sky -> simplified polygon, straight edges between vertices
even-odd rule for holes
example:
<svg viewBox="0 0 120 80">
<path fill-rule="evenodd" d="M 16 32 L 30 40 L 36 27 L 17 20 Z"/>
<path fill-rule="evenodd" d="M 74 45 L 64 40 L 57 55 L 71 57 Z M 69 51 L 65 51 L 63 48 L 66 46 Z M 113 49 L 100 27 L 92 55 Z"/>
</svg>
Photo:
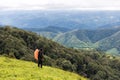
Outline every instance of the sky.
<svg viewBox="0 0 120 80">
<path fill-rule="evenodd" d="M 43 9 L 41 10 L 50 9 L 74 9 L 89 10 L 120 10 L 120 0 L 0 0 L 0 10 L 37 10 L 41 9 L 39 10 Z"/>
</svg>

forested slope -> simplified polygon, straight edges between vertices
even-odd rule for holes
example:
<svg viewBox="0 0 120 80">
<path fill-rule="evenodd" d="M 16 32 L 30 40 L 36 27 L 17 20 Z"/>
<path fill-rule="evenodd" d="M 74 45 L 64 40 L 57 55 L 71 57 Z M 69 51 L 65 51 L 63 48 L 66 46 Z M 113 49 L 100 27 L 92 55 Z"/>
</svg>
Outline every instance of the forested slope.
<svg viewBox="0 0 120 80">
<path fill-rule="evenodd" d="M 107 80 L 119 80 L 120 78 L 120 59 L 112 56 L 108 56 L 101 52 L 93 50 L 92 51 L 78 50 L 77 50 L 70 48 L 63 47 L 63 46 L 57 43 L 42 37 L 32 32 L 30 32 L 15 28 L 12 28 L 8 26 L 4 27 L 1 27 L 0 30 L 0 54 L 2 55 L 6 55 L 6 56 L 24 60 L 35 61 L 33 57 L 33 53 L 36 48 L 39 48 L 43 47 L 45 55 L 44 54 L 45 59 L 44 61 L 44 65 L 46 65 L 59 68 L 73 72 L 75 72 L 79 74 L 87 77 L 91 79 L 92 80 L 98 80 L 102 79 Z"/>
</svg>

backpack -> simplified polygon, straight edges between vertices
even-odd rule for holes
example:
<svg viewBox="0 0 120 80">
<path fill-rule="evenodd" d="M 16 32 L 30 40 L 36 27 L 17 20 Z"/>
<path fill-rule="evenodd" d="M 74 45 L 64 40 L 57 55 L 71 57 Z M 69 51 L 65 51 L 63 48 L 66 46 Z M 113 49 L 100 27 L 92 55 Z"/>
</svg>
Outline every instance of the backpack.
<svg viewBox="0 0 120 80">
<path fill-rule="evenodd" d="M 34 57 L 37 61 L 38 59 L 39 50 L 37 48 L 34 52 Z"/>
</svg>

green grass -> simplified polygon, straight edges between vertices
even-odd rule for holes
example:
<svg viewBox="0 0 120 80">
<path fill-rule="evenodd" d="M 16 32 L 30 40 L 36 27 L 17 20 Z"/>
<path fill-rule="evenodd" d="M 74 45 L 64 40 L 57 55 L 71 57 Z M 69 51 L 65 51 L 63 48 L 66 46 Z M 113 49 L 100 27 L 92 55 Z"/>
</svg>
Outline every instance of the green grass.
<svg viewBox="0 0 120 80">
<path fill-rule="evenodd" d="M 32 62 L 25 61 L 13 59 L 6 57 L 0 57 L 0 80 L 86 80 L 86 78 L 84 78 L 74 73 L 69 72 L 65 71 L 55 68 L 45 66 L 44 65 L 42 69 L 37 67 L 37 64 Z"/>
</svg>

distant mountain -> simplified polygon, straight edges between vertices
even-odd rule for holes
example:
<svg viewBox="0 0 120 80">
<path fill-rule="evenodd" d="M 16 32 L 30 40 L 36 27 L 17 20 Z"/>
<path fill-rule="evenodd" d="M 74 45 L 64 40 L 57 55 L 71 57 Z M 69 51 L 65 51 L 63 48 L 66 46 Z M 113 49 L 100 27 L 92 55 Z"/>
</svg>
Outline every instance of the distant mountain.
<svg viewBox="0 0 120 80">
<path fill-rule="evenodd" d="M 75 47 L 75 48 L 88 47 L 88 44 L 87 43 L 91 43 L 91 41 L 89 40 L 89 38 L 84 34 L 85 33 L 85 31 L 81 31 L 78 35 L 76 30 L 75 30 L 76 31 L 66 32 L 67 33 L 59 34 L 54 38 L 54 41 L 56 41 L 66 46 L 68 46 L 68 47 Z M 79 35 L 79 36 L 78 36 Z"/>
<path fill-rule="evenodd" d="M 88 40 L 83 38 L 85 37 L 82 37 L 79 35 L 84 34 L 84 36 L 86 36 L 89 40 L 90 41 L 93 43 L 95 43 L 95 42 L 105 38 L 112 35 L 114 33 L 120 30 L 118 29 L 99 29 L 101 30 L 97 29 L 98 30 L 78 30 L 73 33 L 76 33 L 76 36 L 81 40 L 87 42 L 84 40 Z"/>
<path fill-rule="evenodd" d="M 39 31 L 40 35 L 41 35 L 45 37 L 49 38 L 64 45 L 65 46 L 75 48 L 85 49 L 83 48 L 88 49 L 86 48 L 98 49 L 104 51 L 113 50 L 113 48 L 117 50 L 115 51 L 119 51 L 117 52 L 119 55 L 120 49 L 118 47 L 119 44 L 115 42 L 119 42 L 119 39 L 120 41 L 118 34 L 119 36 L 118 32 L 120 31 L 120 28 L 111 28 L 109 29 L 105 28 L 107 29 L 102 29 L 90 30 L 86 30 L 78 29 L 64 32 L 58 33 L 54 33 L 55 32 L 50 31 L 44 32 L 44 36 L 43 33 L 42 31 Z M 53 32 L 54 34 L 54 36 L 49 34 L 53 34 Z"/>
<path fill-rule="evenodd" d="M 72 10 L 42 10 L 39 11 L 37 10 L 32 11 L 28 10 L 25 10 L 21 11 L 0 11 L 0 24 L 3 25 L 9 25 L 16 26 L 20 28 L 43 28 L 47 26 L 57 26 L 73 29 L 97 29 L 98 27 L 106 25 L 112 23 L 120 22 L 120 11 L 88 11 Z"/>
<path fill-rule="evenodd" d="M 36 32 L 40 35 L 48 38 L 52 39 L 56 36 L 61 33 L 64 33 L 71 30 L 69 28 L 59 27 L 51 26 L 47 26 L 49 27 L 41 28 L 22 28 L 25 30 Z"/>
<path fill-rule="evenodd" d="M 50 32 L 57 33 L 70 31 L 70 29 L 68 28 L 61 27 L 51 26 L 47 26 L 49 27 L 41 28 L 33 28 L 35 27 L 31 28 L 23 28 L 23 29 L 35 32 Z"/>
<path fill-rule="evenodd" d="M 0 11 L 0 25 L 10 25 L 17 26 L 20 28 L 31 31 L 36 32 L 42 36 L 43 36 L 58 42 L 66 46 L 76 48 L 87 48 L 85 47 L 92 48 L 99 48 L 103 50 L 102 48 L 95 44 L 101 43 L 98 45 L 102 44 L 103 47 L 104 45 L 103 41 L 102 43 L 101 41 L 110 37 L 120 30 L 120 11 L 89 11 L 71 10 L 49 10 L 43 10 L 37 11 L 39 10 L 29 11 L 24 10 L 22 11 Z M 108 52 L 112 50 L 119 51 L 119 49 L 114 46 L 106 49 Z M 110 46 L 114 44 L 112 43 L 111 43 Z M 115 42 L 114 40 L 111 42 Z"/>
<path fill-rule="evenodd" d="M 116 22 L 114 23 L 110 23 L 99 27 L 97 28 L 104 29 L 110 29 L 115 28 L 117 28 L 115 29 L 120 28 L 120 22 Z"/>
<path fill-rule="evenodd" d="M 97 45 L 99 49 L 106 51 L 111 49 L 115 49 L 114 48 L 118 51 L 119 51 L 120 54 L 120 31 L 117 32 L 110 36 L 95 43 L 95 45 Z"/>
</svg>

